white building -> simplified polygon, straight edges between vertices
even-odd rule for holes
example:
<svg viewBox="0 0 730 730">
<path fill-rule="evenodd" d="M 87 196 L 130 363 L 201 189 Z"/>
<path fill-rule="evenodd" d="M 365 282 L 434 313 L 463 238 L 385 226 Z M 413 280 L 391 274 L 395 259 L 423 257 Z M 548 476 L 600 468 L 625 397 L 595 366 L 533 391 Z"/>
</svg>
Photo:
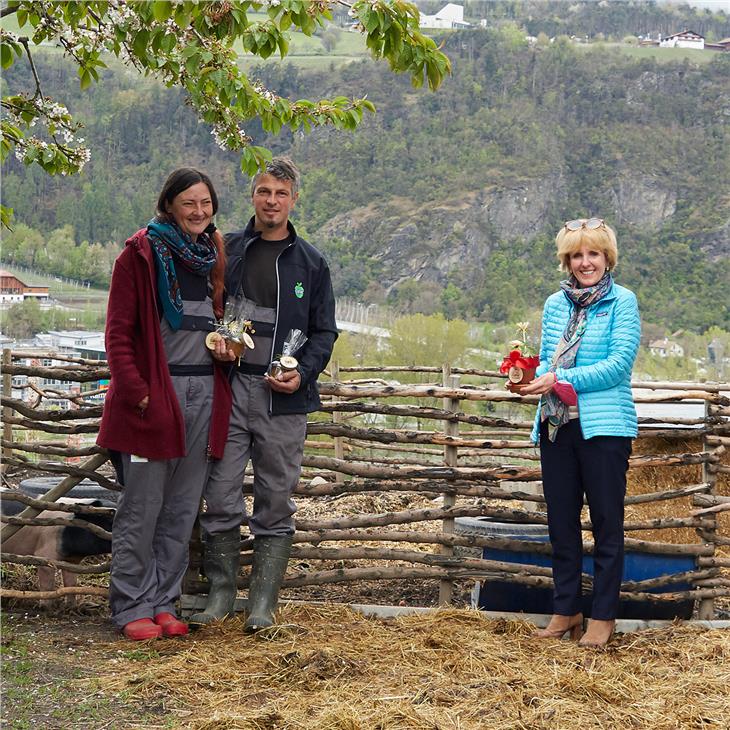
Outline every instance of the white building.
<svg viewBox="0 0 730 730">
<path fill-rule="evenodd" d="M 469 23 L 464 21 L 464 6 L 453 3 L 449 3 L 434 15 L 420 14 L 420 27 L 424 29 L 443 29 L 466 28 L 471 27 Z"/>
<path fill-rule="evenodd" d="M 17 360 L 17 364 L 35 367 L 69 367 L 69 361 L 56 359 L 53 355 L 93 359 L 105 359 L 104 333 L 91 331 L 51 331 L 36 335 L 32 342 L 15 342 L 13 349 L 22 351 L 24 357 Z M 78 393 L 89 390 L 96 390 L 107 386 L 109 381 L 83 383 L 37 376 L 21 375 L 12 375 L 12 396 L 27 402 L 32 401 L 38 396 L 34 387 L 43 391 L 55 391 Z M 55 399 L 50 392 L 44 400 L 44 406 L 68 407 L 68 401 L 62 398 Z"/>
<path fill-rule="evenodd" d="M 98 353 L 102 360 L 105 356 L 104 332 L 93 331 L 72 330 L 70 331 L 51 331 L 38 334 L 35 339 L 38 346 L 64 353 L 74 352 L 79 353 Z M 84 354 L 81 356 L 94 358 L 93 354 Z"/>
<path fill-rule="evenodd" d="M 678 343 L 665 337 L 665 338 L 652 341 L 649 345 L 649 349 L 652 355 L 656 355 L 662 357 L 683 357 L 684 353 L 683 347 Z"/>
<path fill-rule="evenodd" d="M 703 50 L 705 45 L 705 41 L 704 37 L 693 31 L 689 30 L 684 30 L 661 40 L 658 46 L 668 48 L 687 48 Z"/>
<path fill-rule="evenodd" d="M 49 288 L 44 286 L 28 285 L 10 272 L 0 268 L 0 304 L 6 304 L 10 305 L 14 304 L 21 303 L 26 299 L 36 299 L 44 302 L 49 299 Z"/>
</svg>

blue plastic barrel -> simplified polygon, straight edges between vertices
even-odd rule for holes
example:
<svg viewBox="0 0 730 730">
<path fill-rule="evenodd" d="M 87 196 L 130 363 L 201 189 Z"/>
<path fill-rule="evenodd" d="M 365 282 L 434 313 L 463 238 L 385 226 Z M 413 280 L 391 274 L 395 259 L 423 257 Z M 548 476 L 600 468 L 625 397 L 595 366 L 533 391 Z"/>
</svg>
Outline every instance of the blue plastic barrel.
<svg viewBox="0 0 730 730">
<path fill-rule="evenodd" d="M 504 581 L 490 581 L 482 582 L 478 598 L 478 607 L 486 610 L 502 612 L 553 613 L 552 589 L 521 585 Z M 625 554 L 623 581 L 639 581 L 693 570 L 695 566 L 694 556 L 673 556 L 643 553 L 627 550 Z M 548 542 L 547 525 L 497 522 L 488 518 L 455 518 L 455 533 L 460 534 L 513 538 L 527 541 Z M 655 619 L 691 618 L 694 604 L 693 599 L 658 603 L 621 599 L 618 618 Z M 528 550 L 516 551 L 484 547 L 481 555 L 485 559 L 547 567 L 552 567 L 551 556 Z M 690 590 L 691 585 L 686 583 L 674 584 L 647 591 L 658 593 Z M 583 555 L 582 573 L 594 575 L 593 556 Z M 590 617 L 591 594 L 585 594 L 583 601 L 583 613 Z"/>
</svg>

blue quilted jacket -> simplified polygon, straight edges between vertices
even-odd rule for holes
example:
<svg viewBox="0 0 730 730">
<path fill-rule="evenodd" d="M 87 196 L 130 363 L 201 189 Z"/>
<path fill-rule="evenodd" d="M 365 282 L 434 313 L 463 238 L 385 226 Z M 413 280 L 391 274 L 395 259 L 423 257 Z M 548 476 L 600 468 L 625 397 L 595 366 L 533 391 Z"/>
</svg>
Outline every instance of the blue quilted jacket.
<svg viewBox="0 0 730 730">
<path fill-rule="evenodd" d="M 629 290 L 614 283 L 608 293 L 599 301 L 588 308 L 586 328 L 579 347 L 574 367 L 569 369 L 557 368 L 557 379 L 571 383 L 577 394 L 581 429 L 585 439 L 601 435 L 636 437 L 637 433 L 637 419 L 630 384 L 632 368 L 637 354 L 640 338 L 640 320 L 636 296 Z M 536 376 L 547 372 L 557 345 L 568 322 L 574 305 L 562 290 L 547 298 L 543 312 L 540 363 Z M 539 442 L 540 410 L 539 406 L 531 438 L 534 442 Z"/>
</svg>

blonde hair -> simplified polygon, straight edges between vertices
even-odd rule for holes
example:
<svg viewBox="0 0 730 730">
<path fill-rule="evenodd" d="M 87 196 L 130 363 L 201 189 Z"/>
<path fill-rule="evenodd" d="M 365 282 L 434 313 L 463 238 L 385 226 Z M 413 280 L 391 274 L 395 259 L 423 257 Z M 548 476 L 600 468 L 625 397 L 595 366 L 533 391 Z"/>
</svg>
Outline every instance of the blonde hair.
<svg viewBox="0 0 730 730">
<path fill-rule="evenodd" d="M 600 227 L 593 229 L 583 227 L 576 230 L 568 230 L 564 225 L 556 236 L 557 256 L 560 262 L 560 269 L 570 273 L 570 258 L 572 254 L 581 249 L 584 245 L 589 248 L 601 251 L 606 257 L 608 269 L 612 269 L 616 266 L 618 259 L 618 252 L 616 236 L 612 228 L 604 222 Z M 584 221 L 589 219 L 578 219 Z"/>
</svg>

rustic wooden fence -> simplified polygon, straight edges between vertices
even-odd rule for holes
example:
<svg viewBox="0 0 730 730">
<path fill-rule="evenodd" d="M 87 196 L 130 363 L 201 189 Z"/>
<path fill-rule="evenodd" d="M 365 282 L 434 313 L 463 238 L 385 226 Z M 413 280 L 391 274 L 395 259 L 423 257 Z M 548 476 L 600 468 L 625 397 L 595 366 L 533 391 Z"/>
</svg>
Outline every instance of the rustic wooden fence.
<svg viewBox="0 0 730 730">
<path fill-rule="evenodd" d="M 460 534 L 454 521 L 462 517 L 486 517 L 520 524 L 546 524 L 538 454 L 528 439 L 537 398 L 522 399 L 505 391 L 502 377 L 496 371 L 442 367 L 340 367 L 335 362 L 319 383 L 324 405 L 309 421 L 302 477 L 296 492 L 302 501 L 325 501 L 399 493 L 437 498 L 438 504 L 393 511 L 360 511 L 354 516 L 298 518 L 293 557 L 312 567 L 286 579 L 285 587 L 364 581 L 438 579 L 440 605 L 452 601 L 452 582 L 466 579 L 497 580 L 537 587 L 551 587 L 550 568 L 465 556 L 457 548 L 490 548 L 550 553 L 548 545 L 506 536 Z M 640 417 L 640 443 L 664 445 L 661 450 L 642 449 L 630 459 L 630 471 L 661 468 L 665 487 L 627 495 L 626 505 L 657 505 L 671 500 L 674 512 L 626 520 L 627 547 L 637 552 L 694 557 L 693 570 L 623 583 L 623 596 L 646 602 L 697 600 L 699 617 L 713 617 L 715 598 L 730 596 L 730 533 L 722 520 L 730 507 L 725 449 L 730 442 L 730 400 L 717 384 L 636 382 L 636 404 L 693 404 L 701 412 L 690 417 L 673 414 Z M 37 517 L 45 508 L 84 514 L 105 512 L 104 508 L 57 504 L 57 500 L 84 478 L 117 490 L 105 452 L 92 444 L 102 409 L 103 389 L 89 389 L 110 376 L 106 364 L 64 355 L 3 351 L 3 470 L 29 470 L 59 475 L 62 480 L 38 500 L 14 489 L 2 496 L 27 505 L 19 515 L 4 519 L 3 540 L 25 525 L 57 525 L 58 521 Z M 87 574 L 108 572 L 108 561 L 78 566 L 34 557 L 3 554 L 4 563 L 47 565 Z M 106 587 L 86 585 L 43 593 L 3 589 L 0 596 L 49 598 L 75 593 L 106 595 Z M 185 581 L 185 593 L 206 592 L 206 584 L 199 576 L 199 541 L 191 542 L 191 568 Z M 698 538 L 681 542 L 641 539 L 643 533 L 681 529 Z M 690 466 L 693 479 L 675 479 L 671 470 Z M 53 366 L 25 364 L 29 359 L 53 361 Z M 90 531 L 109 537 L 103 529 L 88 523 Z M 242 550 L 250 550 L 251 540 L 244 540 Z M 12 397 L 13 390 L 27 394 L 22 398 Z M 241 588 L 247 583 L 245 571 L 240 578 Z M 243 564 L 250 563 L 250 555 L 244 551 Z M 671 589 L 689 583 L 691 588 Z"/>
</svg>

